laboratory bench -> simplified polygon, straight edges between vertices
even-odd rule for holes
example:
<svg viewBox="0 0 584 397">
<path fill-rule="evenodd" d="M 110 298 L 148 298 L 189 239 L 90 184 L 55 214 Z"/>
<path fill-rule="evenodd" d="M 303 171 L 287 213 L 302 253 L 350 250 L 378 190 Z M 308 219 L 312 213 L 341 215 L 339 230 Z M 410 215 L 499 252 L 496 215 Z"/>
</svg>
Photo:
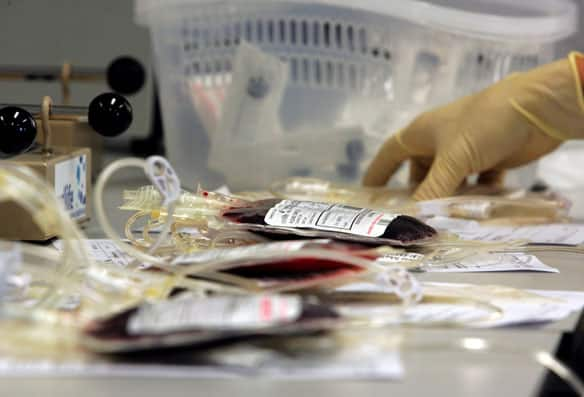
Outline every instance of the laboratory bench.
<svg viewBox="0 0 584 397">
<path fill-rule="evenodd" d="M 45 376 L 32 378 L 24 376 L 0 378 L 0 396 L 33 395 L 68 397 L 117 396 L 155 396 L 188 395 L 223 396 L 231 395 L 256 397 L 277 395 L 281 397 L 307 395 L 346 396 L 406 395 L 465 396 L 514 396 L 537 395 L 547 370 L 533 360 L 533 354 L 540 349 L 554 354 L 563 333 L 574 329 L 580 314 L 574 313 L 569 317 L 561 321 L 546 324 L 492 329 L 430 328 L 389 328 L 376 331 L 396 334 L 408 342 L 401 353 L 405 375 L 401 380 L 352 381 L 334 380 L 302 381 L 279 381 L 261 378 L 206 379 L 197 374 L 192 378 L 173 375 L 171 371 L 164 374 L 105 374 L 101 376 Z M 584 263 L 579 255 L 546 253 L 538 255 L 545 263 L 560 270 L 558 274 L 517 272 L 511 273 L 421 273 L 416 276 L 422 281 L 429 281 L 504 285 L 523 289 L 584 290 Z M 117 176 L 106 190 L 106 206 L 113 224 L 121 232 L 128 214 L 117 209 L 124 189 L 146 184 L 146 179 L 137 173 Z M 479 338 L 487 343 L 489 348 L 472 350 L 460 348 L 459 343 L 466 338 Z M 89 238 L 104 238 L 94 218 L 84 229 Z"/>
</svg>

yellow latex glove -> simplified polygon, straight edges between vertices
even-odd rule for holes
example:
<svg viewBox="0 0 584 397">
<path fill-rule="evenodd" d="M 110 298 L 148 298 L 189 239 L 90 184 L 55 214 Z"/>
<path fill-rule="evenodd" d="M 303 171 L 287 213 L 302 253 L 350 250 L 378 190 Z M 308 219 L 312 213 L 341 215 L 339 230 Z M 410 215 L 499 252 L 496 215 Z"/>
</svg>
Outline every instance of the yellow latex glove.
<svg viewBox="0 0 584 397">
<path fill-rule="evenodd" d="M 536 68 L 531 71 L 513 75 L 476 94 L 461 99 L 450 104 L 422 114 L 409 125 L 386 141 L 370 165 L 363 180 L 364 186 L 383 186 L 406 159 L 410 159 L 410 183 L 419 185 L 412 197 L 417 200 L 425 200 L 452 195 L 470 174 L 479 174 L 479 184 L 502 184 L 505 170 L 526 164 L 556 149 L 564 140 L 584 137 L 584 104 L 583 91 L 577 66 L 577 59 L 583 54 L 571 53 L 568 58 Z"/>
</svg>

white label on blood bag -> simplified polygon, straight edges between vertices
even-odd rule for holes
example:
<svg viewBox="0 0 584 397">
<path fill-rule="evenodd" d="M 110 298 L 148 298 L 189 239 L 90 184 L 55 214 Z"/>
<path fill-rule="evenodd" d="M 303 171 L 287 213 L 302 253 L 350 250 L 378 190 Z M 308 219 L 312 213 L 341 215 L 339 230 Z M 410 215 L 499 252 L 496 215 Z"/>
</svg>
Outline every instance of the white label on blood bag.
<svg viewBox="0 0 584 397">
<path fill-rule="evenodd" d="M 172 264 L 176 265 L 202 263 L 206 263 L 216 261 L 227 261 L 252 256 L 266 252 L 281 251 L 291 252 L 299 250 L 310 243 L 325 243 L 331 241 L 326 239 L 318 239 L 320 240 L 296 241 L 289 241 L 261 244 L 223 249 L 213 249 L 179 256 L 173 260 Z"/>
<path fill-rule="evenodd" d="M 376 262 L 381 263 L 389 263 L 391 264 L 405 262 L 411 262 L 421 260 L 425 256 L 422 254 L 410 252 L 404 252 L 402 253 L 389 253 L 382 256 L 376 259 Z"/>
<path fill-rule="evenodd" d="M 63 204 L 65 208 L 73 219 L 78 219 L 86 216 L 87 184 L 87 157 L 85 154 L 71 159 L 60 162 L 55 165 L 55 183 L 54 181 L 55 192 L 58 198 Z"/>
<path fill-rule="evenodd" d="M 127 330 L 130 335 L 143 334 L 157 334 L 196 330 L 252 330 L 292 322 L 298 319 L 301 313 L 302 303 L 299 296 L 289 295 L 254 295 L 252 296 L 220 296 L 208 298 L 198 298 L 178 299 L 151 304 L 144 304 L 130 318 L 127 325 Z"/>
<path fill-rule="evenodd" d="M 273 226 L 286 227 L 309 228 L 372 237 L 381 237 L 388 226 L 398 215 L 380 212 L 372 210 L 344 205 L 315 202 L 290 200 L 283 200 L 270 209 L 263 220 L 269 225 Z"/>
</svg>

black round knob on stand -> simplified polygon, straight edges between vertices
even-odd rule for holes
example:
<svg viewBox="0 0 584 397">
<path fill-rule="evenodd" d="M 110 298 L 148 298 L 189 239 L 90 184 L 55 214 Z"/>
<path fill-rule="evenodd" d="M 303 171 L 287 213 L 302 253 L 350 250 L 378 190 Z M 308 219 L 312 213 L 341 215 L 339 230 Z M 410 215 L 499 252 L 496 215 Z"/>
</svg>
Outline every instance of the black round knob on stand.
<svg viewBox="0 0 584 397">
<path fill-rule="evenodd" d="M 111 62 L 106 71 L 106 77 L 109 87 L 116 92 L 126 95 L 132 95 L 138 92 L 144 85 L 146 78 L 146 73 L 142 64 L 132 57 L 126 56 L 117 58 Z"/>
<path fill-rule="evenodd" d="M 51 117 L 56 119 L 73 115 L 87 115 L 90 126 L 99 134 L 106 137 L 115 137 L 126 131 L 131 125 L 133 118 L 132 106 L 123 96 L 113 93 L 104 93 L 94 98 L 88 107 L 60 106 L 51 106 Z M 37 135 L 37 127 L 33 113 L 39 118 L 41 111 L 39 105 L 0 105 L 0 158 L 16 155 L 25 152 L 33 146 Z"/>
<path fill-rule="evenodd" d="M 128 129 L 131 124 L 133 119 L 132 108 L 129 102 L 123 96 L 113 93 L 105 93 L 98 96 L 92 100 L 88 108 L 88 120 L 91 127 L 101 135 L 108 137 L 113 137 L 119 135 Z"/>
<path fill-rule="evenodd" d="M 37 133 L 37 126 L 34 117 L 28 112 L 21 108 L 13 106 L 10 106 L 0 109 L 0 157 L 6 157 L 19 154 L 29 149 L 34 144 Z"/>
</svg>

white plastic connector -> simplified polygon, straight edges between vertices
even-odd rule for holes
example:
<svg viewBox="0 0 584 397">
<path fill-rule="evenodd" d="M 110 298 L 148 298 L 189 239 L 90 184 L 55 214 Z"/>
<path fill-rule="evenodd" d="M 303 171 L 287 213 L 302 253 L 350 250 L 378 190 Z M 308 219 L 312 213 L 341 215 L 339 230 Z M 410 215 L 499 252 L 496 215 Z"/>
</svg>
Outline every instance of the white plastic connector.
<svg viewBox="0 0 584 397">
<path fill-rule="evenodd" d="M 180 198 L 181 190 L 181 183 L 176 173 L 166 158 L 159 156 L 151 156 L 146 159 L 146 163 L 144 167 L 144 171 L 152 183 L 160 193 L 163 199 L 162 206 L 167 206 L 175 202 Z"/>
</svg>

